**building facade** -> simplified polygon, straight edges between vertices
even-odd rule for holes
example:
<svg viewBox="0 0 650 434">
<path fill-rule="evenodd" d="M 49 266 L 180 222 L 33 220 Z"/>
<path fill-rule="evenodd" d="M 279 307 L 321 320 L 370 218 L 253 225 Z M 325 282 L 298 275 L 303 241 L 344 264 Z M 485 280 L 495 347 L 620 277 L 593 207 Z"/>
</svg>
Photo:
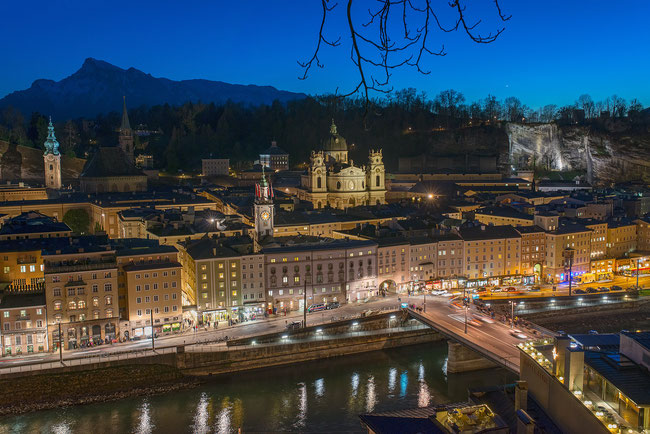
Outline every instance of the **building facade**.
<svg viewBox="0 0 650 434">
<path fill-rule="evenodd" d="M 202 159 L 202 174 L 204 177 L 215 176 L 229 176 L 229 159 Z"/>
<path fill-rule="evenodd" d="M 94 237 L 81 237 L 65 248 L 44 252 L 45 278 L 45 293 L 48 316 L 48 335 L 53 347 L 59 345 L 59 326 L 61 330 L 61 343 L 68 349 L 78 348 L 100 340 L 107 342 L 118 338 L 118 296 L 117 267 L 114 250 Z"/>
<path fill-rule="evenodd" d="M 337 126 L 332 122 L 329 136 L 322 142 L 322 151 L 313 151 L 310 157 L 310 165 L 306 174 L 301 176 L 301 186 L 297 191 L 299 198 L 310 202 L 318 209 L 328 206 L 341 209 L 355 206 L 384 204 L 386 195 L 385 180 L 385 172 L 382 151 L 370 151 L 367 166 L 356 167 L 348 157 L 347 141 L 337 133 Z"/>
<path fill-rule="evenodd" d="M 25 355 L 49 351 L 49 347 L 47 329 L 46 308 L 45 298 L 43 294 L 31 292 L 32 293 L 4 293 L 0 302 L 0 332 L 2 344 L 2 356 L 17 355 Z"/>
<path fill-rule="evenodd" d="M 277 142 L 272 140 L 271 146 L 264 151 L 259 155 L 260 161 L 260 165 L 269 169 L 273 171 L 280 171 L 289 170 L 289 154 L 285 151 L 277 146 Z"/>
</svg>

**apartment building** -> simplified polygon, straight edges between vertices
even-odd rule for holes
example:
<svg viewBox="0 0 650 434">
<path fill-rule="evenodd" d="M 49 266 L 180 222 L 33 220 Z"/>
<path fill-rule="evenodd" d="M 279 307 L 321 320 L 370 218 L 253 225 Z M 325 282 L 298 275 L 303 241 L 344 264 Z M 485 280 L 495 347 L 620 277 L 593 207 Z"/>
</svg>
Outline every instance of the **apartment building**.
<svg viewBox="0 0 650 434">
<path fill-rule="evenodd" d="M 542 278 L 545 261 L 546 241 L 546 233 L 541 227 L 534 225 L 530 226 L 522 226 L 514 228 L 521 236 L 521 273 L 526 276 L 534 276 L 535 283 L 539 283 Z"/>
<path fill-rule="evenodd" d="M 105 237 L 84 236 L 70 239 L 66 246 L 57 246 L 56 250 L 45 250 L 43 254 L 45 278 L 45 287 L 46 307 L 48 314 L 48 337 L 53 347 L 59 343 L 59 324 L 61 328 L 61 343 L 69 350 L 100 340 L 109 341 L 118 338 L 118 298 L 117 265 L 114 252 Z"/>
<path fill-rule="evenodd" d="M 267 309 L 271 312 L 285 311 L 303 309 L 306 296 L 308 306 L 315 303 L 340 302 L 354 302 L 362 300 L 377 293 L 377 243 L 373 241 L 355 240 L 324 240 L 320 242 L 309 242 L 288 246 L 264 248 L 267 284 Z"/>
<path fill-rule="evenodd" d="M 643 218 L 637 219 L 633 222 L 636 224 L 637 242 L 637 250 L 644 252 L 650 252 L 650 218 L 645 217 Z"/>
<path fill-rule="evenodd" d="M 568 256 L 573 257 L 572 261 L 571 272 L 573 276 L 588 272 L 590 271 L 591 254 L 590 245 L 592 235 L 592 231 L 581 224 L 569 222 L 562 222 L 556 230 L 547 232 L 546 237 L 546 254 L 545 277 L 548 282 L 556 283 L 568 281 L 569 277 L 569 263 Z"/>
<path fill-rule="evenodd" d="M 9 284 L 8 291 L 42 291 L 44 279 L 44 266 L 41 252 L 44 246 L 53 244 L 56 240 L 30 239 L 23 239 L 19 240 L 12 240 L 0 241 L 0 282 Z"/>
<path fill-rule="evenodd" d="M 410 245 L 408 240 L 403 237 L 389 237 L 387 238 L 380 238 L 376 240 L 378 244 L 377 251 L 378 276 L 379 288 L 381 291 L 394 293 L 397 292 L 406 291 L 410 277 Z"/>
<path fill-rule="evenodd" d="M 118 269 L 118 286 L 120 317 L 120 329 L 124 338 L 144 336 L 150 336 L 153 322 L 153 332 L 162 335 L 180 331 L 183 319 L 181 277 L 181 266 L 177 257 L 178 251 L 174 246 L 159 245 L 156 241 L 132 239 L 134 240 L 121 240 L 112 243 L 116 250 L 116 258 Z"/>
<path fill-rule="evenodd" d="M 44 294 L 33 293 L 4 293 L 0 301 L 0 331 L 2 346 L 2 356 L 23 355 L 49 351 L 46 314 L 46 303 Z"/>
<path fill-rule="evenodd" d="M 593 219 L 581 219 L 579 222 L 592 231 L 590 243 L 590 250 L 591 248 L 590 256 L 592 260 L 608 257 L 607 240 L 608 224 L 604 221 Z"/>
<path fill-rule="evenodd" d="M 519 275 L 521 270 L 521 235 L 511 226 L 493 226 L 479 225 L 481 226 L 465 227 L 459 229 L 459 234 L 463 241 L 463 250 L 465 261 L 465 274 L 468 279 L 474 279 L 485 280 L 489 283 L 499 284 L 503 282 L 503 277 Z"/>
<path fill-rule="evenodd" d="M 243 311 L 244 319 L 249 319 L 254 315 L 263 315 L 266 307 L 265 304 L 266 299 L 265 294 L 265 278 L 264 274 L 265 270 L 264 264 L 265 262 L 263 253 L 257 254 L 250 254 L 241 256 L 241 273 L 242 289 Z"/>
<path fill-rule="evenodd" d="M 184 292 L 193 293 L 192 297 L 196 300 L 198 318 L 205 322 L 231 321 L 239 318 L 243 304 L 241 275 L 242 271 L 242 253 L 225 244 L 225 238 L 205 237 L 198 240 L 190 240 L 179 243 L 179 255 L 185 276 L 183 280 Z M 252 243 L 250 239 L 246 237 L 249 250 Z"/>
<path fill-rule="evenodd" d="M 611 219 L 607 221 L 607 245 L 606 249 L 607 253 L 607 257 L 620 258 L 637 249 L 637 233 L 636 235 L 637 226 L 634 222 L 628 219 Z"/>
</svg>

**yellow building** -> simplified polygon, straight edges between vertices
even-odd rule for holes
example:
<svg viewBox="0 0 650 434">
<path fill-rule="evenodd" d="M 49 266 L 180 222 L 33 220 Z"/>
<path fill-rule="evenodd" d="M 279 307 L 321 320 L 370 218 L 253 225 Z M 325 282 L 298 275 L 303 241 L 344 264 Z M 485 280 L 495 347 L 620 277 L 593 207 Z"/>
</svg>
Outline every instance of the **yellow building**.
<svg viewBox="0 0 650 434">
<path fill-rule="evenodd" d="M 122 262 L 128 258 L 120 255 L 120 264 L 127 291 L 127 315 L 128 323 L 122 322 L 121 327 L 123 335 L 127 338 L 127 331 L 131 337 L 146 336 L 151 334 L 151 319 L 153 319 L 153 331 L 158 335 L 181 331 L 183 318 L 182 307 L 181 280 L 181 265 L 176 260 L 176 249 L 170 246 L 163 246 L 172 248 L 174 252 L 158 254 L 150 253 L 140 255 L 128 256 L 129 263 Z M 149 261 L 150 256 L 156 257 Z"/>
<path fill-rule="evenodd" d="M 607 257 L 619 258 L 637 249 L 637 225 L 631 221 L 626 219 L 618 220 L 609 220 L 607 223 L 607 245 L 606 249 L 607 253 Z"/>
<path fill-rule="evenodd" d="M 490 283 L 495 282 L 501 283 L 504 277 L 516 276 L 521 274 L 521 235 L 511 226 L 492 226 L 480 225 L 478 226 L 460 228 L 459 233 L 463 241 L 465 274 L 468 279 L 475 279 L 486 280 Z"/>
</svg>

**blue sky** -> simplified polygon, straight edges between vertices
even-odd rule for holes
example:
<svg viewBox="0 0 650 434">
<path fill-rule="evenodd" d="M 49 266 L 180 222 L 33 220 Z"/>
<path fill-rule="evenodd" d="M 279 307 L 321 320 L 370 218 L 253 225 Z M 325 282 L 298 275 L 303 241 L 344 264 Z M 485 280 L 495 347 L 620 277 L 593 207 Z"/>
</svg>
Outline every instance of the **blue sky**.
<svg viewBox="0 0 650 434">
<path fill-rule="evenodd" d="M 270 85 L 287 90 L 316 94 L 345 90 L 354 85 L 358 75 L 349 59 L 348 39 L 338 48 L 326 47 L 321 55 L 326 68 L 313 71 L 308 80 L 298 80 L 301 70 L 296 61 L 308 58 L 312 52 L 320 19 L 320 0 L 239 1 L 195 0 L 123 1 L 27 0 L 0 2 L 0 37 L 4 44 L 0 72 L 0 97 L 12 91 L 27 88 L 37 78 L 61 79 L 77 70 L 87 56 L 101 59 L 125 68 L 132 66 L 158 77 L 174 79 L 204 78 L 234 83 Z M 516 96 L 532 107 L 553 103 L 560 105 L 573 102 L 581 93 L 590 93 L 596 100 L 615 93 L 629 100 L 635 96 L 646 106 L 650 106 L 650 88 L 648 84 L 650 33 L 647 29 L 650 2 L 639 0 L 591 0 L 500 0 L 503 10 L 512 16 L 504 33 L 494 44 L 474 44 L 462 33 L 430 35 L 433 48 L 444 42 L 448 53 L 447 57 L 428 57 L 423 65 L 432 73 L 424 76 L 411 69 L 398 70 L 391 79 L 394 88 L 414 87 L 432 96 L 444 89 L 453 88 L 463 92 L 469 101 L 492 94 L 500 98 Z M 489 0 L 468 0 L 468 14 L 483 17 L 486 32 L 495 27 L 496 14 Z M 332 37 L 345 31 L 344 0 L 339 5 L 327 24 L 326 33 Z M 365 16 L 373 0 L 356 0 L 355 14 Z M 447 1 L 439 1 L 444 12 Z"/>
</svg>

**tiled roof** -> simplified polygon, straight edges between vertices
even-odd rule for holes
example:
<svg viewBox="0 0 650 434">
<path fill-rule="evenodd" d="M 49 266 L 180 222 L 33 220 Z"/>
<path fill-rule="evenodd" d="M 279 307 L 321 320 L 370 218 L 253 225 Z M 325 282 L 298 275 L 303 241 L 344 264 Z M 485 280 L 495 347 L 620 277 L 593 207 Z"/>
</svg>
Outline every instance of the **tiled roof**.
<svg viewBox="0 0 650 434">
<path fill-rule="evenodd" d="M 471 227 L 463 227 L 458 230 L 462 239 L 467 241 L 484 240 L 511 238 L 520 238 L 521 236 L 512 226 L 508 225 L 493 226 L 489 225 L 479 225 Z"/>
<path fill-rule="evenodd" d="M 131 162 L 121 148 L 117 147 L 99 147 L 90 160 L 86 165 L 81 175 L 82 178 L 110 177 L 129 176 L 139 176 L 146 177 L 146 175 Z"/>
</svg>

